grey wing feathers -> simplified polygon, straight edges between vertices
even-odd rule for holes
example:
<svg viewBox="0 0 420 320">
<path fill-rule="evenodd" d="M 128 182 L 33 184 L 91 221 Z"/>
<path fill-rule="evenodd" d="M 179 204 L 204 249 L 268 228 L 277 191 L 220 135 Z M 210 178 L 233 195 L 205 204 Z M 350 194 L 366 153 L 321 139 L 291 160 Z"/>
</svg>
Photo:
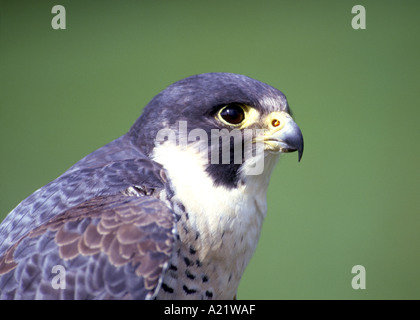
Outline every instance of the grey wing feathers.
<svg viewBox="0 0 420 320">
<path fill-rule="evenodd" d="M 136 197 L 120 194 L 114 195 L 100 196 L 84 202 L 58 215 L 32 230 L 20 239 L 0 256 L 0 299 L 144 299 L 153 298 L 160 286 L 161 279 L 172 252 L 174 237 L 174 215 L 165 203 L 151 196 Z"/>
<path fill-rule="evenodd" d="M 0 255 L 21 237 L 32 229 L 44 223 L 53 217 L 90 199 L 98 196 L 115 194 L 132 186 L 145 186 L 149 189 L 162 189 L 164 185 L 161 166 L 133 148 L 125 135 L 90 154 L 78 162 L 59 177 L 41 188 L 20 203 L 3 221 L 0 225 Z"/>
</svg>

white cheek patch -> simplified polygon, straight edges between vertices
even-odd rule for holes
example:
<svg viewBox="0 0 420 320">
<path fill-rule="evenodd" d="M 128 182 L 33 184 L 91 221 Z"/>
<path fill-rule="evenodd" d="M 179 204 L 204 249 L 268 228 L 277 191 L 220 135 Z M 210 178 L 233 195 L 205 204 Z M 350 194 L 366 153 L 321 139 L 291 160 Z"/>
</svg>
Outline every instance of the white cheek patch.
<svg viewBox="0 0 420 320">
<path fill-rule="evenodd" d="M 208 158 L 204 157 L 204 153 L 198 152 L 196 147 L 184 149 L 170 143 L 165 143 L 155 147 L 152 157 L 153 160 L 163 165 L 167 172 L 175 193 L 185 208 L 187 212 L 206 217 L 212 223 L 223 212 L 231 212 L 235 210 L 235 202 L 241 198 L 241 191 L 237 189 L 228 189 L 222 186 L 215 186 L 213 181 L 206 171 L 208 163 Z"/>
<path fill-rule="evenodd" d="M 199 164 L 198 168 L 202 171 L 209 163 L 214 164 L 230 164 L 232 155 L 234 164 L 246 164 L 246 168 L 241 172 L 245 175 L 260 175 L 264 173 L 265 157 L 265 143 L 263 138 L 265 131 L 264 129 L 242 129 L 234 128 L 230 130 L 226 128 L 220 129 L 212 129 L 209 136 L 205 130 L 199 128 L 195 128 L 188 132 L 187 121 L 178 121 L 178 129 L 167 128 L 159 130 L 155 139 L 155 143 L 154 156 L 158 155 L 157 147 L 164 145 L 168 147 L 177 147 L 177 151 L 184 150 L 187 154 L 186 161 L 189 162 L 192 158 L 196 158 Z M 162 158 L 171 157 L 160 152 L 158 156 Z"/>
<path fill-rule="evenodd" d="M 247 175 L 247 161 L 242 165 L 239 173 L 244 183 L 240 183 L 237 188 L 227 188 L 223 186 L 215 186 L 213 181 L 206 171 L 208 164 L 208 157 L 204 157 L 195 147 L 185 148 L 166 142 L 155 147 L 152 157 L 153 160 L 163 165 L 174 189 L 175 196 L 183 205 L 189 214 L 191 222 L 198 230 L 210 237 L 217 234 L 233 228 L 232 224 L 240 221 L 240 225 L 247 229 L 256 219 L 262 221 L 266 213 L 266 193 L 271 172 L 277 161 L 278 155 L 269 155 L 264 158 L 265 169 L 261 175 Z M 247 230 L 238 230 L 239 234 Z"/>
</svg>

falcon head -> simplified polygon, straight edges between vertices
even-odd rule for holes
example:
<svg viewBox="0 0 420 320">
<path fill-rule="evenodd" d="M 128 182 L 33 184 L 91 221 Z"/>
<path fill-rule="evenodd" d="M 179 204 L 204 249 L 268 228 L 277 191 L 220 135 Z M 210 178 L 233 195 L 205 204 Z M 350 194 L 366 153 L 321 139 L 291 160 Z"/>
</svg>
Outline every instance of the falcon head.
<svg viewBox="0 0 420 320">
<path fill-rule="evenodd" d="M 293 120 L 285 95 L 280 91 L 264 83 L 242 75 L 227 73 L 208 73 L 188 77 L 171 85 L 153 98 L 129 132 L 134 143 L 145 153 L 164 165 L 174 164 L 176 159 L 185 162 L 179 154 L 184 153 L 186 163 L 199 163 L 202 169 L 212 180 L 215 186 L 221 185 L 227 188 L 234 188 L 248 179 L 250 175 L 269 176 L 279 154 L 297 151 L 299 162 L 303 153 L 303 137 L 301 131 Z M 178 163 L 177 171 L 183 166 Z"/>
</svg>

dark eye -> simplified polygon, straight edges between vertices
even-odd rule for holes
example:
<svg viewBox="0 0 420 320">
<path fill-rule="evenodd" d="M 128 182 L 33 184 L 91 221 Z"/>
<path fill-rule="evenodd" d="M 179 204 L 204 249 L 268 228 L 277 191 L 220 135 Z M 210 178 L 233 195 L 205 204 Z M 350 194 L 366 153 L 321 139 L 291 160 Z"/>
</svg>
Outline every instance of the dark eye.
<svg viewBox="0 0 420 320">
<path fill-rule="evenodd" d="M 242 107 L 236 104 L 232 104 L 225 106 L 220 112 L 220 117 L 225 121 L 230 124 L 237 125 L 241 123 L 244 119 L 245 115 L 244 111 Z"/>
</svg>

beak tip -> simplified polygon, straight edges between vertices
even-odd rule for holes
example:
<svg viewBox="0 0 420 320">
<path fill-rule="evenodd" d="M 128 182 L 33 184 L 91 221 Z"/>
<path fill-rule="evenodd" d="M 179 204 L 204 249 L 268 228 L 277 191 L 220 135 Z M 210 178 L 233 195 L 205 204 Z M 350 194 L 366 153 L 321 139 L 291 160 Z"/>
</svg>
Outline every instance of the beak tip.
<svg viewBox="0 0 420 320">
<path fill-rule="evenodd" d="M 303 144 L 302 147 L 297 150 L 298 152 L 298 162 L 302 162 L 301 161 L 303 154 Z"/>
</svg>

